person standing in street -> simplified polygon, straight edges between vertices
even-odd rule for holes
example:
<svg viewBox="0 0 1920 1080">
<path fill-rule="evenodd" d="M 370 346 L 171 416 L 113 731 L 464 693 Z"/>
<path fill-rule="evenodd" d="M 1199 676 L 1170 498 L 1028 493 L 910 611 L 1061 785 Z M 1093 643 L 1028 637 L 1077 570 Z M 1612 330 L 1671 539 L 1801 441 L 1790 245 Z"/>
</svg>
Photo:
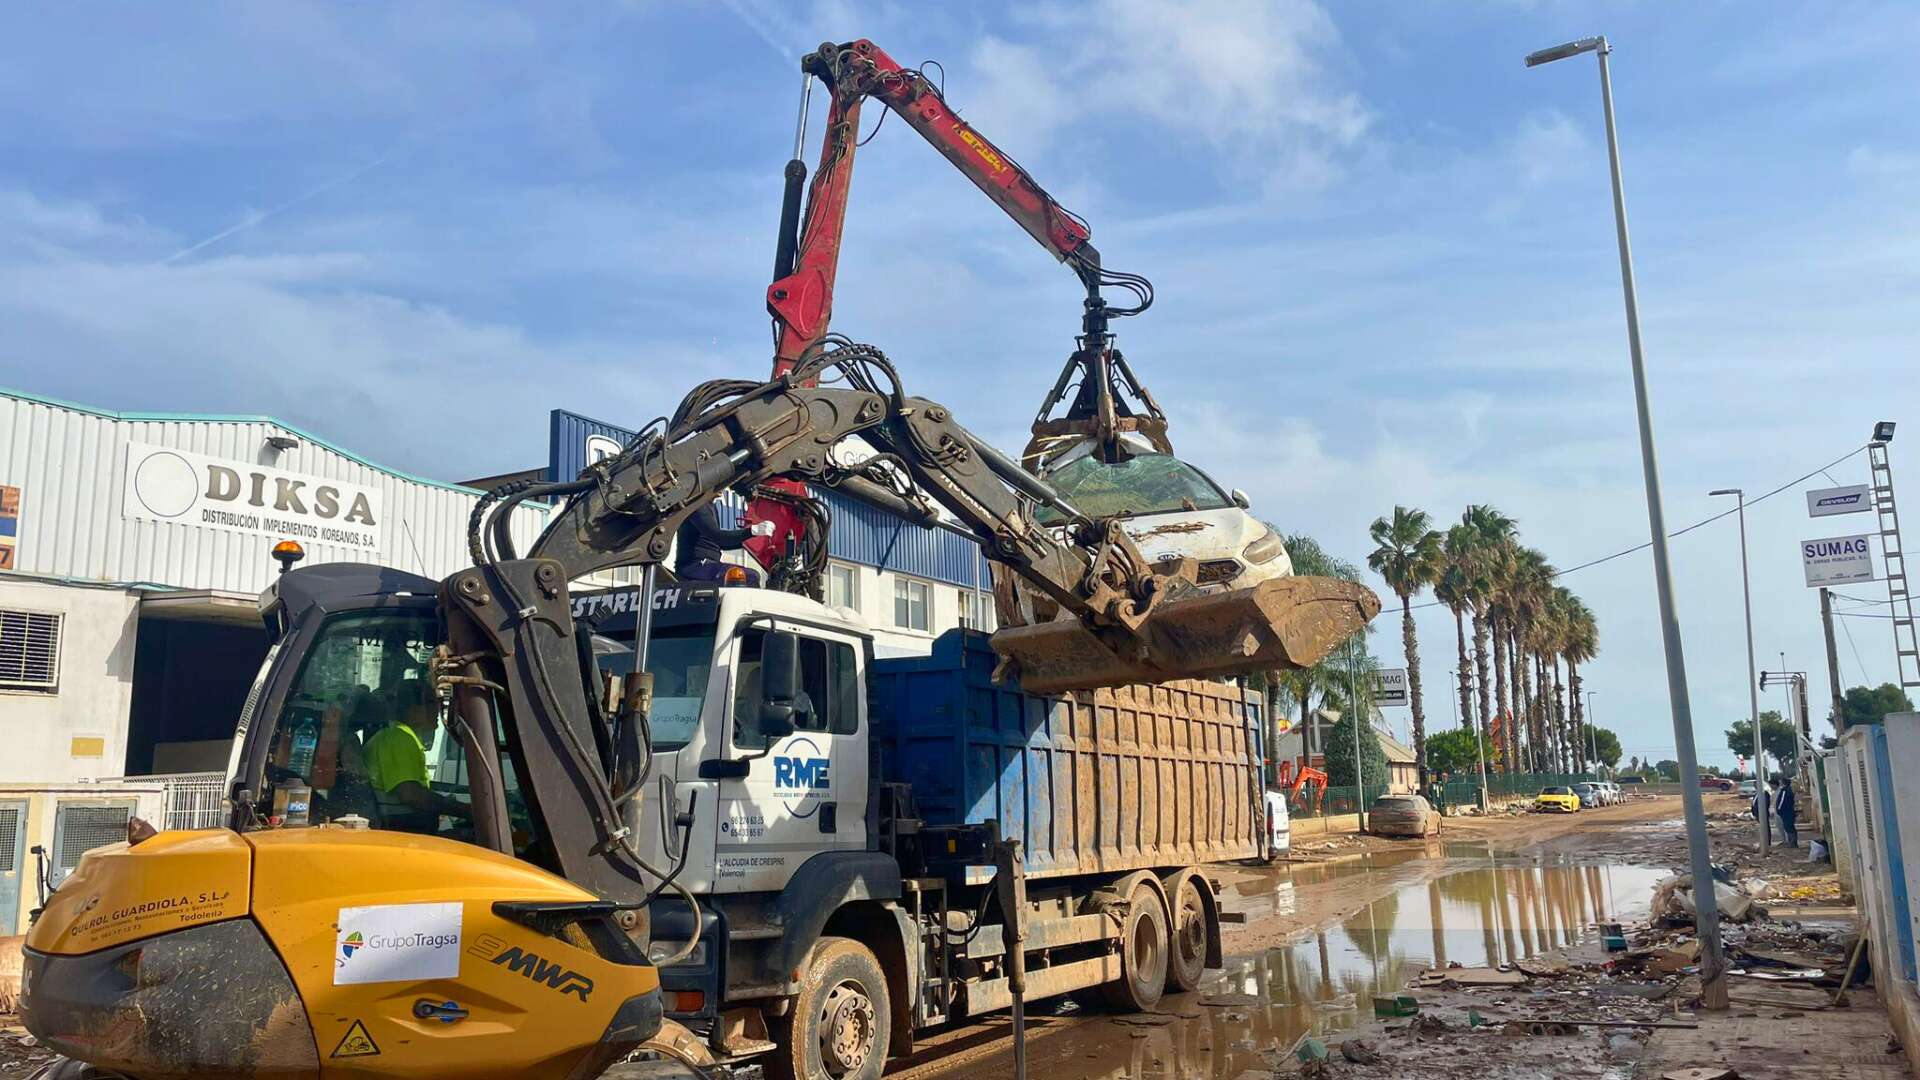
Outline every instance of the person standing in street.
<svg viewBox="0 0 1920 1080">
<path fill-rule="evenodd" d="M 1771 782 L 1775 789 L 1773 801 L 1773 808 L 1788 848 L 1798 848 L 1795 820 L 1796 807 L 1794 794 L 1791 786 L 1779 775 L 1775 775 Z"/>
</svg>

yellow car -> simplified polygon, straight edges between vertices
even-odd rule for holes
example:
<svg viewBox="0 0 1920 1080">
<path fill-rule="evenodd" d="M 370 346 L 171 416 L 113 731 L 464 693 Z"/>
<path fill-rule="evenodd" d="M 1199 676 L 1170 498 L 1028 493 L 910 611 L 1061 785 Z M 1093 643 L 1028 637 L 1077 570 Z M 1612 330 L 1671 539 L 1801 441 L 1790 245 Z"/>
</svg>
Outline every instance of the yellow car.
<svg viewBox="0 0 1920 1080">
<path fill-rule="evenodd" d="M 1581 799 L 1571 788 L 1563 786 L 1544 787 L 1533 804 L 1534 812 L 1551 812 L 1574 813 L 1581 809 Z"/>
</svg>

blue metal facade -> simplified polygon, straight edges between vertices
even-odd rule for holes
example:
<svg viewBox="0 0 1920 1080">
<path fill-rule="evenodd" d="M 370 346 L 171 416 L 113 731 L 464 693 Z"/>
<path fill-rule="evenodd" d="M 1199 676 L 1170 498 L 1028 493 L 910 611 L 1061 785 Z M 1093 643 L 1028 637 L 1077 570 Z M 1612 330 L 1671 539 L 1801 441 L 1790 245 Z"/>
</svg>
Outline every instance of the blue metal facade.
<svg viewBox="0 0 1920 1080">
<path fill-rule="evenodd" d="M 833 517 L 828 550 L 834 558 L 883 570 L 889 570 L 964 587 L 991 588 L 988 566 L 971 540 L 942 529 L 923 528 L 829 490 L 815 492 L 826 503 Z M 555 481 L 574 478 L 588 465 L 588 441 L 605 438 L 623 446 L 635 432 L 557 408 L 551 412 L 548 478 Z M 719 507 L 723 523 L 730 524 L 743 509 L 736 500 L 728 499 Z"/>
</svg>

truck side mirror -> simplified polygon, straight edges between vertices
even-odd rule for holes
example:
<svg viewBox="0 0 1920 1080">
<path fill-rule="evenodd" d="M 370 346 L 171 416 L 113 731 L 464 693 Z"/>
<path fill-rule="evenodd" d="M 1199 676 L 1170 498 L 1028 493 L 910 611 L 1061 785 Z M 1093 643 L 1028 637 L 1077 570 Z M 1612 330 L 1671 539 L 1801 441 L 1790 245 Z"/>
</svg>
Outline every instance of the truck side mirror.
<svg viewBox="0 0 1920 1080">
<path fill-rule="evenodd" d="M 1250 500 L 1248 495 L 1241 489 L 1236 488 L 1231 490 L 1230 494 L 1230 498 L 1234 505 L 1240 508 L 1245 509 L 1250 508 Z"/>
<path fill-rule="evenodd" d="M 799 639 L 794 633 L 769 630 L 761 641 L 761 673 L 760 732 L 771 742 L 792 734 L 795 730 L 796 703 L 800 696 L 799 657 Z"/>
</svg>

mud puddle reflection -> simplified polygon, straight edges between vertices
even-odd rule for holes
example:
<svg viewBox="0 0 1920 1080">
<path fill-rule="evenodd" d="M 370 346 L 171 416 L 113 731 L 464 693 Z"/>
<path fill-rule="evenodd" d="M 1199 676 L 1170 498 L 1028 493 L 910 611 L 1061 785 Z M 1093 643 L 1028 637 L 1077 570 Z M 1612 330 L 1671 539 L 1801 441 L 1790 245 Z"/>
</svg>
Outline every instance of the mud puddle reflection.
<svg viewBox="0 0 1920 1080">
<path fill-rule="evenodd" d="M 1031 1044 L 1029 1053 L 1044 1075 L 1058 1078 L 1236 1078 L 1251 1069 L 1266 1074 L 1274 1048 L 1288 1048 L 1302 1033 L 1338 1034 L 1370 1014 L 1373 994 L 1395 992 L 1423 968 L 1454 962 L 1470 967 L 1508 963 L 1588 939 L 1596 922 L 1645 917 L 1653 883 L 1666 873 L 1655 868 L 1576 862 L 1508 862 L 1465 845 L 1452 848 L 1440 876 L 1401 886 L 1341 922 L 1256 956 L 1232 958 L 1201 993 L 1167 997 L 1159 1015 L 1100 1018 Z M 1295 869 L 1339 874 L 1377 873 L 1409 860 L 1404 857 L 1371 867 L 1349 863 Z"/>
</svg>

